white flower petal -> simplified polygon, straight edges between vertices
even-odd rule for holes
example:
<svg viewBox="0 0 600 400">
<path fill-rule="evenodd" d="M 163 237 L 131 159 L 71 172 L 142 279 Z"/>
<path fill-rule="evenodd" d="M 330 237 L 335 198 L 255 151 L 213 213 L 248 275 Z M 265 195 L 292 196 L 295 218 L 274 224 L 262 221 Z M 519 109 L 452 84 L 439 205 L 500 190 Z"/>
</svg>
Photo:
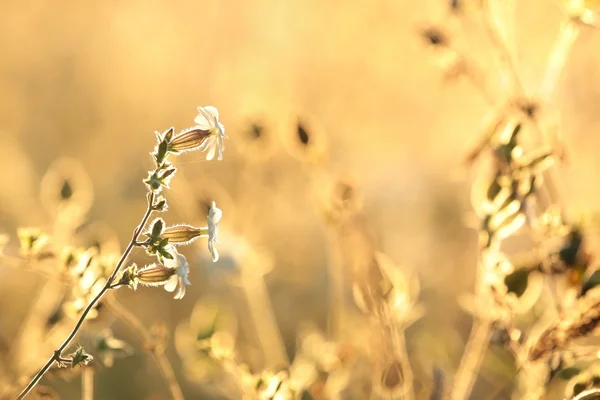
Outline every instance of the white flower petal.
<svg viewBox="0 0 600 400">
<path fill-rule="evenodd" d="M 199 107 L 198 110 L 207 120 L 212 128 L 216 127 L 216 121 L 213 115 L 207 111 L 204 107 Z"/>
<path fill-rule="evenodd" d="M 178 281 L 178 289 L 176 293 L 175 294 L 174 299 L 181 299 L 184 297 L 186 290 L 186 286 L 184 282 L 183 283 L 183 278 L 180 278 Z"/>
<path fill-rule="evenodd" d="M 186 284 L 190 284 L 188 279 L 189 269 L 189 265 L 185 256 L 178 253 L 174 247 L 169 249 L 170 253 L 175 257 L 171 260 L 165 259 L 164 265 L 170 268 L 175 268 L 176 274 L 171 277 L 165 285 L 165 290 L 171 292 L 176 291 L 174 298 L 177 299 L 181 299 L 185 294 Z"/>
<path fill-rule="evenodd" d="M 213 262 L 214 262 L 218 261 L 219 257 L 219 254 L 217 250 L 216 246 L 214 246 L 214 241 L 210 241 L 208 242 L 208 246 L 210 253 L 211 253 Z"/>
<path fill-rule="evenodd" d="M 177 275 L 172 275 L 164 286 L 164 289 L 169 292 L 173 292 L 176 288 L 177 287 L 178 279 Z"/>
<path fill-rule="evenodd" d="M 194 120 L 195 123 L 200 129 L 205 130 L 209 130 L 213 126 L 203 113 L 199 113 Z M 200 110 L 200 106 L 198 109 Z"/>
<path fill-rule="evenodd" d="M 225 148 L 224 143 L 222 138 L 220 138 L 220 140 L 218 142 L 218 160 L 222 160 L 223 158 L 224 146 Z"/>
<path fill-rule="evenodd" d="M 218 122 L 217 125 L 220 133 L 220 137 L 229 139 L 229 138 L 225 133 L 225 129 L 224 125 Z"/>
<path fill-rule="evenodd" d="M 214 119 L 218 121 L 219 117 L 219 113 L 216 107 L 208 105 L 210 106 L 204 106 L 204 110 L 210 114 Z"/>
<path fill-rule="evenodd" d="M 201 144 L 198 149 L 202 152 L 206 151 L 207 148 L 210 147 L 215 140 L 215 137 L 213 136 L 208 136 Z"/>
<path fill-rule="evenodd" d="M 216 206 L 216 202 L 213 201 L 209 210 L 208 218 L 209 228 L 209 233 L 212 225 L 213 227 L 217 225 L 220 221 L 223 215 L 222 210 L 217 207 Z"/>
<path fill-rule="evenodd" d="M 211 160 L 213 159 L 216 151 L 216 147 L 217 146 L 213 145 L 209 147 L 206 156 L 206 160 L 210 161 Z"/>
</svg>

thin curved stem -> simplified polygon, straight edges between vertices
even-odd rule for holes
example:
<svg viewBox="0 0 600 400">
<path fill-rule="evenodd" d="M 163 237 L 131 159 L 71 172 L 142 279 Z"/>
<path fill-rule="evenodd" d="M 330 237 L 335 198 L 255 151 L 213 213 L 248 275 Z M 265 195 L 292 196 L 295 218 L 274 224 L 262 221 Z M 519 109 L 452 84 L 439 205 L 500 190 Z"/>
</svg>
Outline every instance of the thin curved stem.
<svg viewBox="0 0 600 400">
<path fill-rule="evenodd" d="M 53 355 L 33 378 L 18 396 L 17 400 L 23 399 L 35 386 L 56 361 L 62 357 L 62 353 L 70 344 L 81 328 L 86 318 L 89 313 L 110 288 L 117 274 L 133 249 L 138 238 L 153 211 L 153 205 L 155 196 L 153 192 L 148 198 L 148 204 L 146 212 L 141 222 L 134 231 L 132 238 L 113 271 L 100 292 L 94 297 L 86 307 L 71 332 L 63 342 L 58 349 L 55 350 Z"/>
<path fill-rule="evenodd" d="M 83 369 L 82 374 L 82 395 L 81 400 L 94 400 L 94 368 L 88 367 Z"/>
<path fill-rule="evenodd" d="M 134 314 L 122 305 L 114 298 L 111 298 L 106 302 L 108 307 L 113 313 L 127 324 L 141 338 L 156 362 L 169 388 L 171 396 L 174 400 L 184 400 L 183 394 L 172 367 L 164 352 L 157 350 L 152 344 L 152 338 L 143 324 Z"/>
<path fill-rule="evenodd" d="M 552 96 L 561 74 L 563 70 L 573 45 L 579 35 L 580 29 L 577 23 L 570 19 L 563 23 L 561 30 L 552 50 L 546 70 L 544 74 L 540 88 L 539 97 L 542 101 L 547 102 Z"/>
<path fill-rule="evenodd" d="M 450 397 L 451 400 L 467 400 L 470 394 L 488 346 L 491 333 L 491 324 L 487 321 L 479 321 L 474 323 L 470 336 L 468 340 L 464 355 L 459 366 L 456 376 L 454 378 L 454 383 Z"/>
</svg>

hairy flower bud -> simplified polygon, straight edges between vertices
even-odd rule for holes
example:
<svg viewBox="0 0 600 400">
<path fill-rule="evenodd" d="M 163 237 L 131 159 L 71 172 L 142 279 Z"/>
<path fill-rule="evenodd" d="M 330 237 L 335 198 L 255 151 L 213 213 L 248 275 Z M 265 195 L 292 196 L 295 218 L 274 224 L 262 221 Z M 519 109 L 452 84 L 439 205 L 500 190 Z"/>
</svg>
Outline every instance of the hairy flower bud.
<svg viewBox="0 0 600 400">
<path fill-rule="evenodd" d="M 175 268 L 170 268 L 162 265 L 152 264 L 139 270 L 135 273 L 135 277 L 140 284 L 147 286 L 159 286 L 165 284 L 176 272 Z"/>
<path fill-rule="evenodd" d="M 162 233 L 161 238 L 167 238 L 170 244 L 177 245 L 185 245 L 189 244 L 198 237 L 209 236 L 209 231 L 208 227 L 202 228 L 198 228 L 188 225 L 175 225 L 166 228 Z"/>
<path fill-rule="evenodd" d="M 189 129 L 185 130 L 176 136 L 171 141 L 168 146 L 168 150 L 174 153 L 180 152 L 191 151 L 199 148 L 203 143 L 210 135 L 210 131 L 201 129 L 197 127 L 194 127 Z"/>
</svg>

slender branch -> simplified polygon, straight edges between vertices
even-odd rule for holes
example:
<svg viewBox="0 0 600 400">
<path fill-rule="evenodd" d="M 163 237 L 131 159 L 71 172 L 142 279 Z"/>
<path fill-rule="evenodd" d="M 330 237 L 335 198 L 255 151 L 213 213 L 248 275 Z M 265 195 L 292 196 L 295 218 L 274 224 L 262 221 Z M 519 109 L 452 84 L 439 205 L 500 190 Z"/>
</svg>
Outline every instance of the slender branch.
<svg viewBox="0 0 600 400">
<path fill-rule="evenodd" d="M 137 333 L 144 343 L 156 362 L 170 390 L 171 396 L 174 400 L 184 400 L 183 394 L 172 367 L 164 352 L 157 349 L 152 343 L 152 338 L 143 324 L 133 313 L 123 306 L 115 298 L 110 298 L 106 303 L 109 309 L 118 317 L 131 327 L 132 330 Z"/>
<path fill-rule="evenodd" d="M 489 321 L 479 321 L 474 323 L 467 345 L 465 352 L 460 364 L 456 375 L 454 378 L 454 383 L 450 397 L 451 400 L 467 400 L 470 394 L 488 346 L 491 333 L 491 325 Z"/>
<path fill-rule="evenodd" d="M 328 254 L 329 258 L 328 267 L 330 284 L 329 291 L 329 314 L 327 324 L 330 338 L 336 340 L 340 340 L 344 323 L 345 312 L 344 295 L 345 291 L 344 270 L 344 266 L 342 258 L 341 251 L 339 244 L 336 240 L 335 234 L 332 226 L 326 226 L 327 234 Z"/>
<path fill-rule="evenodd" d="M 40 370 L 18 396 L 17 400 L 24 398 L 35 386 L 56 361 L 62 357 L 62 353 L 76 336 L 82 326 L 85 319 L 89 313 L 110 288 L 116 276 L 134 247 L 137 240 L 149 218 L 152 213 L 155 195 L 153 192 L 148 198 L 148 204 L 146 212 L 141 222 L 134 231 L 132 238 L 113 271 L 100 292 L 94 297 L 86 307 L 71 332 L 59 347 Z"/>
<path fill-rule="evenodd" d="M 82 395 L 81 400 L 94 400 L 94 369 L 90 367 L 85 367 L 82 372 Z"/>
<path fill-rule="evenodd" d="M 242 284 L 241 286 L 248 303 L 249 311 L 257 331 L 257 336 L 264 355 L 265 367 L 272 367 L 284 365 L 289 365 L 289 361 L 284 343 L 279 330 L 269 296 L 268 291 L 262 276 L 254 276 L 251 272 L 242 277 Z M 246 272 L 241 273 L 246 274 Z"/>
<path fill-rule="evenodd" d="M 493 18 L 493 16 L 489 7 L 489 0 L 482 0 L 482 15 L 484 26 L 493 45 L 493 47 L 496 51 L 500 60 L 504 65 L 504 70 L 510 75 L 513 85 L 515 86 L 516 92 L 523 94 L 525 93 L 524 87 L 521 81 L 516 64 L 506 42 L 503 39 Z"/>
<path fill-rule="evenodd" d="M 570 52 L 579 34 L 580 28 L 575 20 L 569 19 L 563 23 L 558 37 L 553 47 L 546 70 L 544 74 L 540 88 L 539 97 L 542 101 L 547 102 L 551 98 L 559 79 L 561 73 L 564 68 Z"/>
</svg>

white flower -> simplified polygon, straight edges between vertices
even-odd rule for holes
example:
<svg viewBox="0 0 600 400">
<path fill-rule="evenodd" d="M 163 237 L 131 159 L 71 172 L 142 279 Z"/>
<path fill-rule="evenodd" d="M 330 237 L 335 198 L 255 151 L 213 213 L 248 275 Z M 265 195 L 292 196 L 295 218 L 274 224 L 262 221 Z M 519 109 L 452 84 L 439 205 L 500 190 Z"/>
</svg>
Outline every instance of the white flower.
<svg viewBox="0 0 600 400">
<path fill-rule="evenodd" d="M 192 285 L 188 279 L 189 269 L 189 265 L 185 256 L 178 253 L 174 247 L 170 246 L 168 250 L 174 257 L 172 260 L 165 258 L 164 265 L 169 268 L 173 268 L 177 271 L 173 276 L 172 275 L 164 286 L 166 291 L 173 292 L 177 289 L 174 298 L 176 299 L 180 299 L 184 297 L 186 289 L 186 285 Z"/>
<path fill-rule="evenodd" d="M 223 139 L 228 138 L 225 134 L 225 128 L 219 121 L 219 112 L 214 106 L 206 106 L 204 107 L 198 107 L 199 114 L 194 121 L 200 129 L 206 130 L 210 132 L 210 134 L 202 143 L 199 148 L 203 152 L 207 151 L 206 159 L 211 161 L 214 157 L 216 152 L 218 151 L 218 161 L 223 159 L 224 144 Z"/>
<path fill-rule="evenodd" d="M 215 245 L 213 244 L 218 243 L 217 238 L 219 230 L 218 224 L 222 217 L 222 210 L 216 207 L 216 203 L 213 201 L 209 210 L 208 217 L 208 233 L 209 231 L 208 248 L 212 255 L 213 262 L 218 261 L 219 255 Z"/>
</svg>

